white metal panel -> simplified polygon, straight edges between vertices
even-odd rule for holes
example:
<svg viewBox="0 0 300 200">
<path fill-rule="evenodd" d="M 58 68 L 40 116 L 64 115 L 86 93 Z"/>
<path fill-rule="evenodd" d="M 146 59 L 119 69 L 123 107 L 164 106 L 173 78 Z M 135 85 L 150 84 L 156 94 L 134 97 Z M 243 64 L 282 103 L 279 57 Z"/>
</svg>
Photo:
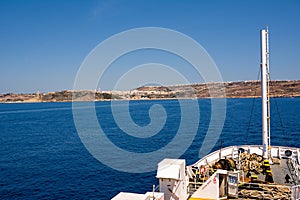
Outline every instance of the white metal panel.
<svg viewBox="0 0 300 200">
<path fill-rule="evenodd" d="M 143 200 L 145 199 L 145 195 L 144 194 L 128 193 L 124 192 L 120 192 L 120 193 L 111 199 L 112 200 Z"/>
<path fill-rule="evenodd" d="M 163 178 L 170 179 L 180 180 L 184 178 L 185 168 L 185 160 L 181 159 L 165 159 L 158 164 L 157 176 L 155 177 L 159 178 Z M 179 174 L 182 172 L 182 175 Z"/>
<path fill-rule="evenodd" d="M 164 193 L 158 192 L 153 192 L 155 193 L 151 192 L 148 192 L 144 195 L 146 196 L 145 200 L 164 200 Z M 154 197 L 153 199 L 153 195 L 154 193 Z"/>
<path fill-rule="evenodd" d="M 170 179 L 180 180 L 180 166 L 178 165 L 165 165 L 160 167 L 159 167 L 157 171 L 157 176 L 155 177 L 159 178 L 163 178 Z"/>
</svg>

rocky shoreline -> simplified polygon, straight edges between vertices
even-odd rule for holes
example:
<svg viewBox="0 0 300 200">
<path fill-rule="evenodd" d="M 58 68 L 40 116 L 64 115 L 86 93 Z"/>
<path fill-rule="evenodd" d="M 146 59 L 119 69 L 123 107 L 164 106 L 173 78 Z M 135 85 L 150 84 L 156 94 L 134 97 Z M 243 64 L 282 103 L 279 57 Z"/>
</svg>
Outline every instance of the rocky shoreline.
<svg viewBox="0 0 300 200">
<path fill-rule="evenodd" d="M 128 91 L 93 91 L 89 90 L 79 91 L 66 90 L 57 92 L 39 93 L 40 92 L 29 94 L 16 94 L 10 93 L 4 94 L 0 94 L 0 103 L 29 102 L 59 102 L 82 101 L 93 101 L 116 100 L 120 100 L 124 99 L 129 100 L 152 99 L 168 99 L 191 98 L 257 98 L 261 96 L 260 81 L 239 81 L 237 82 L 211 83 L 187 85 L 167 86 L 144 86 Z M 293 81 L 270 81 L 270 97 L 300 97 L 300 80 Z"/>
</svg>

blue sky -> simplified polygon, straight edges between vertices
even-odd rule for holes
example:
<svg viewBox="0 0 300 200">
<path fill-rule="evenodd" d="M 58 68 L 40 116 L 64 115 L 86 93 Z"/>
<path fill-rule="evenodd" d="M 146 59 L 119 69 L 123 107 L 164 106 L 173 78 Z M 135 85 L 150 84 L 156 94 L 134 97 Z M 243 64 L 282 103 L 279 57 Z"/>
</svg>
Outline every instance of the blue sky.
<svg viewBox="0 0 300 200">
<path fill-rule="evenodd" d="M 42 1 L 38 0 L 0 0 L 0 93 L 6 93 L 10 92 L 19 93 L 58 91 L 66 89 L 72 89 L 76 74 L 81 64 L 85 58 L 99 43 L 113 35 L 129 29 L 143 27 L 161 27 L 175 30 L 187 35 L 195 40 L 204 47 L 216 63 L 224 81 L 251 80 L 256 80 L 260 62 L 259 41 L 259 31 L 268 23 L 270 31 L 271 65 L 271 76 L 273 80 L 298 80 L 300 72 L 300 0 L 271 0 L 267 1 L 259 0 L 218 0 L 179 1 L 163 0 L 142 0 L 138 1 L 130 0 L 93 1 L 63 0 Z M 100 87 L 104 90 L 109 90 L 113 84 L 108 82 L 115 80 L 114 73 L 110 73 Z M 120 65 L 111 70 L 117 72 Z M 202 80 L 193 79 L 192 82 L 202 82 Z"/>
</svg>

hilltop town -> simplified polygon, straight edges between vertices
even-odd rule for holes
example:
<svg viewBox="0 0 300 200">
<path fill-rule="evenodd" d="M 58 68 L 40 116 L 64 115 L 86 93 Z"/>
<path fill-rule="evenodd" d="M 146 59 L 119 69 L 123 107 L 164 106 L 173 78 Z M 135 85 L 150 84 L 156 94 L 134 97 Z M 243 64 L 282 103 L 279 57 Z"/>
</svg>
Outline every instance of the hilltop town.
<svg viewBox="0 0 300 200">
<path fill-rule="evenodd" d="M 19 102 L 57 102 L 80 101 L 95 101 L 123 99 L 129 100 L 152 99 L 165 99 L 188 98 L 255 98 L 260 97 L 261 93 L 260 85 L 260 81 L 239 81 L 237 82 L 211 83 L 173 86 L 145 86 L 127 91 L 93 91 L 89 90 L 79 91 L 66 90 L 57 92 L 39 93 L 40 92 L 29 94 L 16 94 L 10 93 L 4 94 L 0 94 L 0 103 Z M 270 82 L 270 97 L 300 97 L 300 80 L 294 81 L 274 81 Z"/>
</svg>

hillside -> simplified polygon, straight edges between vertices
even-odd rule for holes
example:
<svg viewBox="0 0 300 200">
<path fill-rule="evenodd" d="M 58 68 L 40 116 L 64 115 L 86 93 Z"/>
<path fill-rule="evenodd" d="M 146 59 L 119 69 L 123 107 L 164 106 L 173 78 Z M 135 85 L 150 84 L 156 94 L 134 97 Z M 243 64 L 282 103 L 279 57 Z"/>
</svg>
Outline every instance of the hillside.
<svg viewBox="0 0 300 200">
<path fill-rule="evenodd" d="M 260 82 L 256 81 L 241 81 L 237 82 L 212 83 L 202 84 L 185 85 L 173 86 L 145 86 L 129 91 L 98 92 L 92 91 L 77 91 L 75 92 L 68 90 L 58 92 L 23 94 L 16 94 L 10 93 L 4 94 L 0 94 L 0 102 L 4 103 L 15 102 L 66 102 L 74 100 L 75 101 L 97 101 L 115 99 L 155 99 L 190 98 L 212 98 L 210 97 L 219 98 L 245 98 L 260 97 L 261 93 Z M 300 97 L 300 80 L 295 81 L 274 81 L 270 82 L 270 97 Z M 225 95 L 223 94 L 225 89 Z"/>
<path fill-rule="evenodd" d="M 240 81 L 238 82 L 210 83 L 204 84 L 185 85 L 179 86 L 170 86 L 166 87 L 164 86 L 146 86 L 137 88 L 138 93 L 141 97 L 154 98 L 182 98 L 187 98 L 193 96 L 197 98 L 208 98 L 212 96 L 220 98 L 244 98 L 261 97 L 261 90 L 260 81 Z M 300 80 L 295 81 L 274 81 L 270 82 L 270 97 L 300 97 Z M 225 96 L 223 95 L 225 88 Z"/>
</svg>

